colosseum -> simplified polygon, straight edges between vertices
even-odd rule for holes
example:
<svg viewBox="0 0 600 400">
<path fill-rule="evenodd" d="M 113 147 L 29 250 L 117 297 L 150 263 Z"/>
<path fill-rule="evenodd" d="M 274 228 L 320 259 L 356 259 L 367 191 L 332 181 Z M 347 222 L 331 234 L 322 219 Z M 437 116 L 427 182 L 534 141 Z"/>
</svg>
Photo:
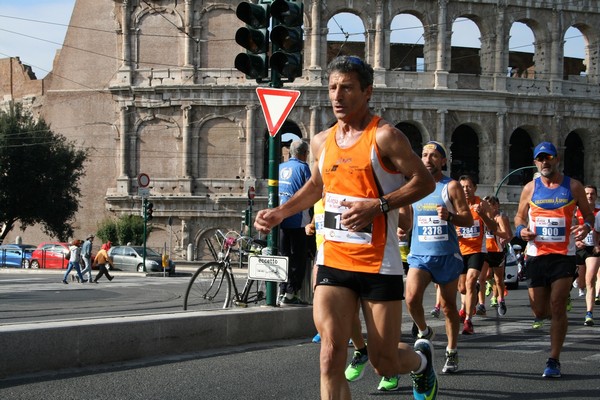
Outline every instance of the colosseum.
<svg viewBox="0 0 600 400">
<path fill-rule="evenodd" d="M 141 200 L 137 177 L 141 172 L 150 176 L 150 196 L 155 208 L 149 245 L 159 247 L 173 239 L 174 250 L 182 257 L 188 248 L 193 248 L 192 258 L 202 258 L 203 240 L 217 228 L 240 230 L 249 187 L 256 188 L 253 210 L 265 208 L 268 196 L 269 137 L 256 92 L 257 83 L 234 68 L 234 57 L 243 50 L 233 39 L 242 23 L 236 16 L 237 0 L 77 0 L 63 46 L 49 75 L 40 81 L 16 58 L 0 60 L 1 102 L 20 101 L 51 124 L 53 130 L 92 150 L 82 188 L 81 206 L 73 227 L 81 238 L 108 217 L 141 212 Z M 444 141 L 452 152 L 448 173 L 455 177 L 466 172 L 477 177 L 480 195 L 497 192 L 506 210 L 513 211 L 523 183 L 532 177 L 532 150 L 537 141 L 548 140 L 558 145 L 564 172 L 588 184 L 600 184 L 598 164 L 600 145 L 600 92 L 599 49 L 600 3 L 590 0 L 559 2 L 548 0 L 304 0 L 304 51 L 302 76 L 284 86 L 302 93 L 281 131 L 307 140 L 334 121 L 327 94 L 326 64 L 337 54 L 355 54 L 365 58 L 375 69 L 375 86 L 371 109 L 404 131 L 417 151 L 425 140 Z M 363 42 L 329 38 L 328 27 L 340 13 L 353 14 L 363 24 Z M 419 21 L 423 32 L 422 44 L 409 45 L 394 42 L 394 19 L 407 14 Z M 452 46 L 458 19 L 471 21 L 479 30 L 480 49 Z M 510 50 L 510 32 L 514 24 L 526 24 L 535 39 L 533 54 Z M 576 60 L 563 55 L 567 29 L 574 28 L 585 38 L 584 58 Z M 6 240 L 19 235 L 34 244 L 47 238 L 35 227 L 22 232 L 15 229 Z"/>
</svg>

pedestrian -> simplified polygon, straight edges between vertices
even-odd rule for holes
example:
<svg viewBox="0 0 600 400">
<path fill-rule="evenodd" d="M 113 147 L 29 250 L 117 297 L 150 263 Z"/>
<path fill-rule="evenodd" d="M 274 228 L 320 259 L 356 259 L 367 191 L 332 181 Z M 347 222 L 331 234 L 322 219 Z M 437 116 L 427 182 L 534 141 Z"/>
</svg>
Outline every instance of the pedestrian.
<svg viewBox="0 0 600 400">
<path fill-rule="evenodd" d="M 94 234 L 89 234 L 83 244 L 81 248 L 81 256 L 84 267 L 82 271 L 82 275 L 88 274 L 87 280 L 92 283 L 92 261 L 91 257 L 92 251 L 92 247 L 94 238 Z"/>
<path fill-rule="evenodd" d="M 344 374 L 348 341 L 351 335 L 354 315 L 360 302 L 366 326 L 370 362 L 380 376 L 391 376 L 412 372 L 414 398 L 436 399 L 438 387 L 433 361 L 433 346 L 427 339 L 418 340 L 413 348 L 399 341 L 401 334 L 403 287 L 403 271 L 396 233 L 398 221 L 398 208 L 411 204 L 430 193 L 435 185 L 431 175 L 413 151 L 405 135 L 388 122 L 370 113 L 369 102 L 373 93 L 373 68 L 357 56 L 338 56 L 327 66 L 329 97 L 337 123 L 332 127 L 315 135 L 311 142 L 311 149 L 314 159 L 311 178 L 290 200 L 276 208 L 258 211 L 254 225 L 261 233 L 267 233 L 285 218 L 306 209 L 323 197 L 325 211 L 324 230 L 325 241 L 317 256 L 318 267 L 313 312 L 315 326 L 321 335 L 320 360 L 320 389 L 322 398 L 350 398 L 350 388 Z"/>
<path fill-rule="evenodd" d="M 501 212 L 499 200 L 496 196 L 489 195 L 483 198 L 491 206 L 491 214 L 497 225 L 497 229 L 493 231 L 487 228 L 485 232 L 487 253 L 484 258 L 484 263 L 479 281 L 480 285 L 479 297 L 479 301 L 485 311 L 485 298 L 492 294 L 490 303 L 491 307 L 496 308 L 498 315 L 503 316 L 507 313 L 506 303 L 504 298 L 505 288 L 504 280 L 505 274 L 505 246 L 513 237 L 513 235 L 508 216 Z M 489 276 L 491 281 L 487 281 Z"/>
<path fill-rule="evenodd" d="M 79 238 L 72 241 L 71 246 L 69 246 L 69 260 L 67 269 L 64 275 L 62 280 L 64 284 L 68 284 L 67 279 L 72 269 L 75 269 L 77 274 L 78 280 L 79 282 L 84 283 L 88 281 L 83 278 L 80 267 L 81 251 L 80 247 L 82 242 Z"/>
<path fill-rule="evenodd" d="M 410 252 L 408 256 L 409 271 L 406 281 L 406 302 L 408 310 L 418 330 L 417 337 L 432 340 L 434 336 L 434 330 L 426 324 L 423 300 L 426 288 L 432 282 L 436 283 L 441 305 L 444 312 L 446 321 L 445 325 L 448 341 L 446 349 L 446 360 L 442 372 L 449 373 L 458 371 L 458 353 L 457 349 L 459 328 L 459 319 L 456 301 L 458 280 L 463 270 L 463 261 L 460 251 L 456 226 L 473 226 L 473 219 L 465 195 L 459 182 L 444 175 L 442 171 L 447 162 L 447 151 L 441 142 L 430 141 L 423 147 L 421 160 L 436 182 L 436 187 L 433 193 L 414 203 L 411 208 L 414 215 L 405 223 L 410 224 L 412 231 Z"/>
<path fill-rule="evenodd" d="M 308 240 L 304 227 L 312 220 L 308 208 L 286 218 L 280 223 L 280 255 L 288 257 L 288 280 L 280 283 L 279 288 L 280 293 L 279 304 L 283 306 L 301 306 L 309 304 L 297 296 L 301 289 L 305 275 L 308 261 Z M 310 179 L 311 171 L 306 161 L 308 156 L 309 146 L 305 141 L 297 140 L 291 142 L 289 153 L 291 158 L 279 166 L 279 203 L 284 204 Z"/>
<path fill-rule="evenodd" d="M 459 179 L 473 218 L 473 225 L 468 227 L 457 227 L 460 249 L 463 259 L 463 270 L 458 283 L 458 287 L 461 294 L 462 302 L 459 317 L 463 322 L 462 334 L 474 334 L 472 320 L 473 314 L 486 315 L 485 306 L 480 305 L 476 307 L 478 290 L 477 285 L 484 261 L 485 253 L 487 252 L 485 240 L 485 228 L 495 232 L 497 225 L 491 215 L 491 208 L 487 202 L 476 195 L 477 186 L 472 177 L 468 175 L 461 175 Z"/>
<path fill-rule="evenodd" d="M 575 254 L 576 250 L 575 241 L 584 239 L 593 229 L 594 219 L 593 211 L 587 200 L 583 186 L 580 182 L 559 172 L 559 157 L 555 146 L 549 142 L 542 142 L 534 148 L 534 161 L 540 176 L 526 184 L 523 189 L 514 221 L 516 227 L 515 236 L 527 241 L 527 275 L 530 279 L 529 288 L 530 304 L 536 319 L 540 320 L 551 317 L 550 338 L 550 353 L 542 377 L 561 378 L 561 368 L 559 359 L 568 327 L 566 312 L 566 305 L 576 268 Z M 579 207 L 583 221 L 581 225 L 574 218 L 576 207 Z"/>
<path fill-rule="evenodd" d="M 112 259 L 109 257 L 108 252 L 111 246 L 111 241 L 105 243 L 101 246 L 101 250 L 97 253 L 93 263 L 95 265 L 98 267 L 99 271 L 95 278 L 93 282 L 98 284 L 98 280 L 105 274 L 109 281 L 112 281 L 114 277 L 110 275 L 107 265 L 113 267 Z"/>
</svg>

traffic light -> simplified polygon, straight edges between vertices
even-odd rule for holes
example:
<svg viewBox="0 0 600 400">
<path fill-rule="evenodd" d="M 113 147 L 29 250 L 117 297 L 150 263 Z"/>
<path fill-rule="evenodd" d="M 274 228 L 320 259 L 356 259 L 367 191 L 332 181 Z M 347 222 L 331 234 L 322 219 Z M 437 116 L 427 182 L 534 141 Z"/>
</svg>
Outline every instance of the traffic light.
<svg viewBox="0 0 600 400">
<path fill-rule="evenodd" d="M 273 44 L 273 53 L 270 60 L 270 64 L 272 69 L 279 73 L 282 77 L 287 78 L 289 82 L 293 82 L 296 77 L 302 76 L 303 62 L 303 4 L 301 0 L 275 0 L 271 6 L 271 14 L 274 19 L 273 24 L 274 25 L 270 37 Z"/>
<path fill-rule="evenodd" d="M 153 216 L 153 203 L 148 201 L 147 199 L 144 199 L 144 204 L 143 202 L 144 210 L 144 217 L 145 221 L 149 221 L 152 220 Z"/>
<path fill-rule="evenodd" d="M 237 6 L 236 15 L 239 19 L 246 23 L 246 26 L 238 29 L 235 36 L 236 42 L 246 49 L 246 53 L 239 53 L 236 57 L 234 62 L 235 68 L 244 73 L 250 78 L 255 79 L 260 83 L 268 77 L 269 71 L 268 57 L 269 45 L 270 4 L 254 4 L 247 2 L 242 2 Z"/>
</svg>

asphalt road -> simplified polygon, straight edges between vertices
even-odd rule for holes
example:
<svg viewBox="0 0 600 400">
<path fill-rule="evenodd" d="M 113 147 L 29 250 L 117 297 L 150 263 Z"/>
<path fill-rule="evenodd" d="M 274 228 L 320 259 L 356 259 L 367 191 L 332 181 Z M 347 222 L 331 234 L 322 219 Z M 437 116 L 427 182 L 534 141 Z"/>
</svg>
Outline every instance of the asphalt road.
<svg viewBox="0 0 600 400">
<path fill-rule="evenodd" d="M 205 352 L 122 363 L 35 374 L 0 380 L 0 399 L 7 399 L 225 399 L 314 399 L 319 397 L 318 345 L 306 340 L 269 342 L 251 346 L 231 348 L 218 348 Z M 583 327 L 585 308 L 583 299 L 575 297 L 573 310 L 569 314 L 569 331 L 561 358 L 563 378 L 550 380 L 541 377 L 549 349 L 549 325 L 539 330 L 531 329 L 532 316 L 528 305 L 527 292 L 522 285 L 521 290 L 511 291 L 507 299 L 508 311 L 506 317 L 498 317 L 493 310 L 488 311 L 488 316 L 474 318 L 475 335 L 459 337 L 460 370 L 457 374 L 439 376 L 440 392 L 439 399 L 600 399 L 600 327 Z M 411 398 L 410 380 L 408 376 L 401 377 L 401 389 L 394 393 L 383 393 L 376 390 L 379 379 L 369 366 L 363 379 L 350 385 L 355 399 L 383 397 Z M 443 319 L 429 318 L 429 324 L 435 329 L 436 371 L 441 370 L 446 339 L 443 330 Z M 146 294 L 174 291 L 157 284 L 141 281 L 130 285 L 145 288 Z M 406 313 L 403 317 L 403 341 L 411 343 L 410 330 L 411 323 Z M 114 290 L 108 282 L 93 290 Z M 433 289 L 425 304 L 428 311 L 433 301 Z M 159 303 L 170 304 L 169 296 L 165 295 Z M 169 277 L 158 281 L 170 285 Z M 55 290 L 66 290 L 59 285 Z M 0 281 L 4 281 L 4 275 L 0 274 Z M 128 284 L 123 276 L 123 285 Z M 130 304 L 137 304 L 130 298 Z"/>
</svg>

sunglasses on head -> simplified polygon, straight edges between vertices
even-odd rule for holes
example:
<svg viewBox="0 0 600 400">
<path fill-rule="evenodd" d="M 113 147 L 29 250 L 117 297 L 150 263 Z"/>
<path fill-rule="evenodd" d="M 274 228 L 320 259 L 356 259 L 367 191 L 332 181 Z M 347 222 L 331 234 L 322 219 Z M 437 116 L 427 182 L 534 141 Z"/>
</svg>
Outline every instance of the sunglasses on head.
<svg viewBox="0 0 600 400">
<path fill-rule="evenodd" d="M 547 161 L 545 160 L 550 161 L 552 160 L 556 157 L 548 154 L 539 154 L 535 159 L 536 161 L 540 162 Z"/>
</svg>

